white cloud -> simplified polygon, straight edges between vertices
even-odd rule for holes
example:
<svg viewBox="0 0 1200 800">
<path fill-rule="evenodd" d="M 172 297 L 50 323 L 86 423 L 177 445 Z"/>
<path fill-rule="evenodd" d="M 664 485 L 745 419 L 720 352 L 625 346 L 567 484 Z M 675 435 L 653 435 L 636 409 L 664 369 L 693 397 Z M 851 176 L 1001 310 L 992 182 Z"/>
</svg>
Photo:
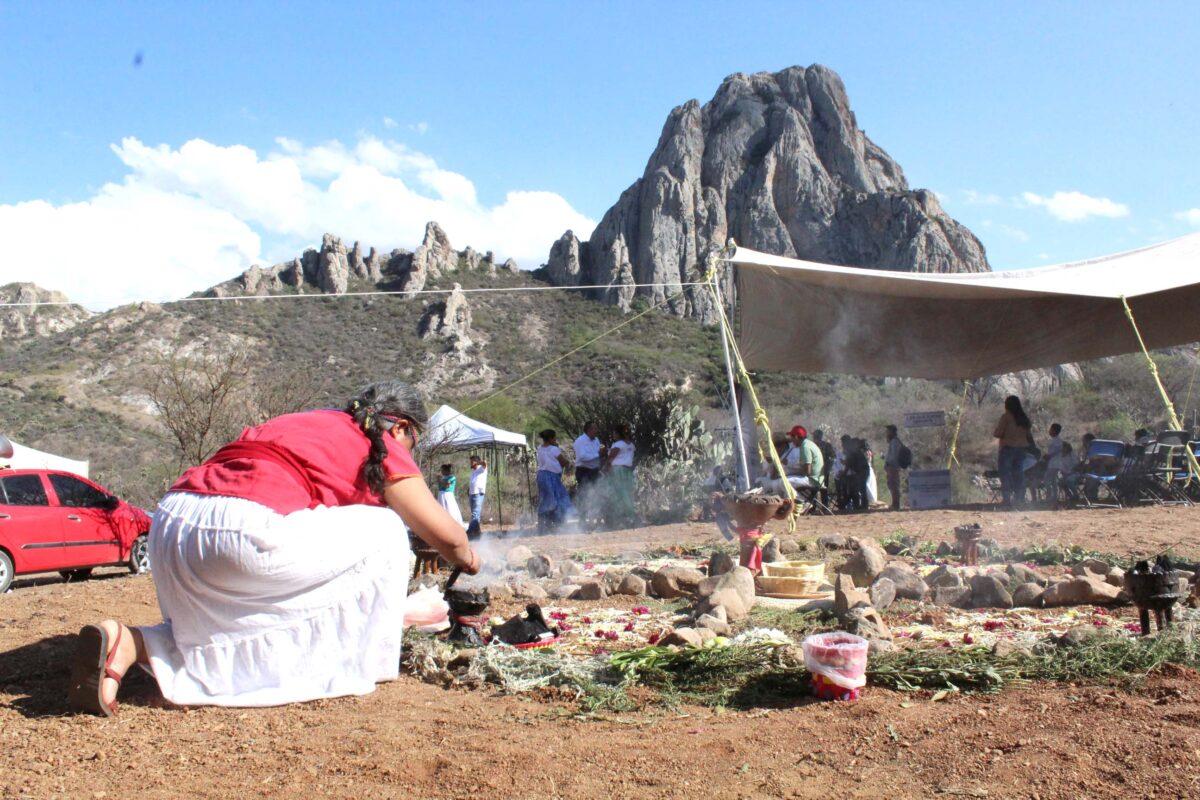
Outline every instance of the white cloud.
<svg viewBox="0 0 1200 800">
<path fill-rule="evenodd" d="M 429 124 L 425 121 L 420 121 L 409 125 L 408 129 L 420 135 L 423 135 L 429 131 Z"/>
<path fill-rule="evenodd" d="M 474 183 L 464 175 L 440 168 L 433 158 L 398 143 L 363 135 L 352 147 L 333 141 L 311 146 L 283 137 L 276 141 L 277 149 L 262 156 L 243 145 L 221 146 L 197 139 L 178 147 L 150 146 L 130 136 L 111 148 L 128 170 L 121 183 L 108 183 L 85 202 L 56 206 L 40 200 L 0 206 L 0 235 L 6 243 L 6 258 L 0 261 L 0 283 L 32 281 L 98 309 L 142 299 L 173 300 L 235 276 L 254 263 L 268 264 L 298 255 L 297 245 L 316 245 L 325 231 L 384 250 L 419 245 L 427 220 L 438 220 L 458 249 L 470 245 L 533 268 L 545 259 L 551 243 L 568 227 L 585 238 L 596 225 L 559 195 L 541 191 L 510 191 L 498 206 L 480 204 Z"/>
<path fill-rule="evenodd" d="M 385 116 L 383 120 L 384 127 L 388 129 L 394 129 L 398 127 L 398 124 L 393 118 Z"/>
<path fill-rule="evenodd" d="M 1185 211 L 1179 212 L 1173 215 L 1174 218 L 1188 223 L 1193 226 L 1200 227 L 1200 208 L 1192 208 Z"/>
<path fill-rule="evenodd" d="M 1026 192 L 1021 195 L 1024 202 L 1030 205 L 1044 207 L 1054 217 L 1063 221 L 1080 221 L 1093 217 L 1116 218 L 1128 216 L 1130 212 L 1128 206 L 1103 197 L 1093 197 L 1077 191 L 1064 192 L 1060 191 L 1049 197 L 1043 197 L 1031 192 Z"/>
<path fill-rule="evenodd" d="M 999 195 L 979 192 L 975 190 L 964 190 L 964 195 L 966 203 L 972 205 L 999 205 L 1003 203 L 1003 199 Z"/>
</svg>

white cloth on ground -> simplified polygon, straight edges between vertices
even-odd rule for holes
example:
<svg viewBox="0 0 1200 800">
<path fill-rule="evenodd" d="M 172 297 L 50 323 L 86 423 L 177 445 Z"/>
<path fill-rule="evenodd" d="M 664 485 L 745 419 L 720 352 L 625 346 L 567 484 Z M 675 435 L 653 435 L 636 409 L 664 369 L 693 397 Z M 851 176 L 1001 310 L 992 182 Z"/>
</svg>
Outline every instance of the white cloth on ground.
<svg viewBox="0 0 1200 800">
<path fill-rule="evenodd" d="M 398 674 L 404 605 L 411 559 L 405 525 L 390 508 L 369 506 L 319 507 L 284 515 L 246 499 L 178 493 L 165 496 L 154 516 L 148 549 L 164 623 L 141 629 L 153 673 L 165 698 L 175 704 L 257 707 L 372 692 L 377 682 L 395 679 Z"/>
</svg>

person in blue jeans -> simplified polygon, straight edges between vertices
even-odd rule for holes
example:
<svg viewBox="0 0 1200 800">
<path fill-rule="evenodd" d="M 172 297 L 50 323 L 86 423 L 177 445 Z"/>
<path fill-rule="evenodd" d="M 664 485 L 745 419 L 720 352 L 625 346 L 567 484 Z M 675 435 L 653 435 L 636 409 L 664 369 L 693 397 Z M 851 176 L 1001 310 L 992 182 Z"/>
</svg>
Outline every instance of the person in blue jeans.
<svg viewBox="0 0 1200 800">
<path fill-rule="evenodd" d="M 488 475 L 487 463 L 479 455 L 471 455 L 470 460 L 471 472 L 469 480 L 468 493 L 470 508 L 470 519 L 467 529 L 468 538 L 478 538 L 481 534 L 481 518 Z"/>
<path fill-rule="evenodd" d="M 1032 442 L 1031 421 L 1024 411 L 1018 397 L 1013 395 L 1006 398 L 1004 414 L 1000 418 L 993 434 L 999 445 L 998 462 L 1004 506 L 1009 507 L 1020 504 L 1024 497 L 1025 491 L 1023 466 L 1029 447 Z"/>
</svg>

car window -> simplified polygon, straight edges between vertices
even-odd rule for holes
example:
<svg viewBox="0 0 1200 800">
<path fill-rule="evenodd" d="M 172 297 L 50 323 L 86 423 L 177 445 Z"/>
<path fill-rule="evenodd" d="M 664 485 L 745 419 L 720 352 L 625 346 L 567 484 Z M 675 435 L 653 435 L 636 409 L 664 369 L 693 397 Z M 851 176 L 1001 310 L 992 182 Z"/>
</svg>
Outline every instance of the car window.
<svg viewBox="0 0 1200 800">
<path fill-rule="evenodd" d="M 64 475 L 52 474 L 48 476 L 62 506 L 89 508 L 96 508 L 103 507 L 109 495 L 91 485 L 76 478 Z"/>
<path fill-rule="evenodd" d="M 20 475 L 0 478 L 0 486 L 6 503 L 10 505 L 31 506 L 49 506 L 49 500 L 39 476 L 35 475 Z"/>
</svg>

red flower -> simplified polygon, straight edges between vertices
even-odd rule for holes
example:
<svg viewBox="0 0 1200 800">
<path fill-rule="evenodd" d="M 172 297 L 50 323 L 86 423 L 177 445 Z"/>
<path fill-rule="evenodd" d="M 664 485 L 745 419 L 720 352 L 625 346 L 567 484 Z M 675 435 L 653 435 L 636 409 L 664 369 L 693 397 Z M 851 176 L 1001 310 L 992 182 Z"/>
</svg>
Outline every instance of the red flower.
<svg viewBox="0 0 1200 800">
<path fill-rule="evenodd" d="M 656 644 L 660 639 L 660 633 L 651 633 L 647 638 L 648 644 L 652 645 Z"/>
<path fill-rule="evenodd" d="M 1108 622 L 1102 618 L 1092 619 L 1092 624 L 1097 627 L 1108 627 Z"/>
<path fill-rule="evenodd" d="M 624 627 L 624 631 L 629 632 L 634 631 L 635 626 L 633 622 L 628 622 Z"/>
<path fill-rule="evenodd" d="M 647 615 L 651 613 L 651 611 L 648 607 L 644 606 L 636 606 L 631 609 L 631 613 L 639 615 Z"/>
<path fill-rule="evenodd" d="M 573 630 L 573 626 L 565 622 L 561 622 L 558 627 L 561 632 L 567 632 Z"/>
<path fill-rule="evenodd" d="M 585 569 L 590 570 L 594 568 L 595 564 L 592 562 L 587 562 L 583 565 Z"/>
<path fill-rule="evenodd" d="M 598 629 L 594 633 L 595 638 L 606 638 L 606 632 Z"/>
<path fill-rule="evenodd" d="M 589 625 L 593 622 L 591 618 L 586 616 L 585 616 L 580 619 L 582 624 Z"/>
<path fill-rule="evenodd" d="M 566 619 L 570 616 L 567 612 L 559 611 L 554 611 L 549 614 L 552 620 L 561 621 Z"/>
<path fill-rule="evenodd" d="M 988 620 L 983 623 L 983 627 L 985 631 L 993 631 L 1005 627 L 1005 622 L 998 620 Z"/>
<path fill-rule="evenodd" d="M 608 631 L 603 634 L 605 639 L 610 640 L 619 640 L 619 634 L 614 631 Z"/>
<path fill-rule="evenodd" d="M 968 632 L 963 634 L 963 638 L 962 639 L 963 643 L 968 645 L 973 644 L 975 640 L 971 634 Z"/>
</svg>

